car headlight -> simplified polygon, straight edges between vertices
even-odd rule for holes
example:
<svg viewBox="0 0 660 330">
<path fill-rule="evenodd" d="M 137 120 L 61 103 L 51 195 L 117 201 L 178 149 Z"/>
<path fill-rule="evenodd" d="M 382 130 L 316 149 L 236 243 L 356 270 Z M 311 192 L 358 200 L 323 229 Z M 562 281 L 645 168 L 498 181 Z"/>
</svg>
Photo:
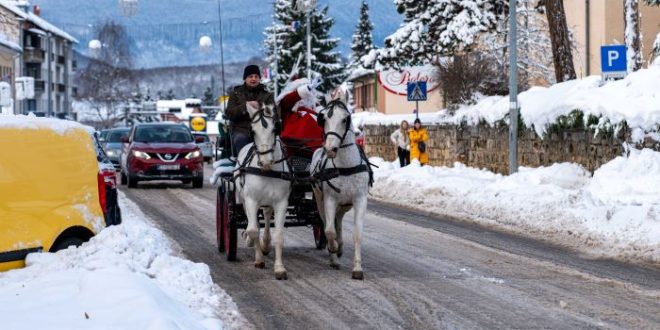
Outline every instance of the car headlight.
<svg viewBox="0 0 660 330">
<path fill-rule="evenodd" d="M 201 156 L 201 152 L 199 150 L 195 150 L 197 151 L 189 152 L 185 157 L 185 159 L 191 159 L 196 158 Z"/>
<path fill-rule="evenodd" d="M 106 153 L 107 156 L 112 157 L 117 156 L 117 151 L 113 150 L 107 150 Z"/>
<path fill-rule="evenodd" d="M 142 151 L 137 151 L 135 149 L 132 153 L 134 157 L 135 157 L 147 160 L 151 158 L 147 153 Z"/>
</svg>

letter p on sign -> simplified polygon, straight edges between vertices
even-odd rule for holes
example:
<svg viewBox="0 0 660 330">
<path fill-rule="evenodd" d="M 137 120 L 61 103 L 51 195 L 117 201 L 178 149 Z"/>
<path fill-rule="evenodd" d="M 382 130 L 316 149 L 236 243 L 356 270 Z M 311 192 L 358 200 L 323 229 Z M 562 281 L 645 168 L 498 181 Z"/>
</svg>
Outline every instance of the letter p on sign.
<svg viewBox="0 0 660 330">
<path fill-rule="evenodd" d="M 613 65 L 613 61 L 617 60 L 619 57 L 619 52 L 618 52 L 614 50 L 608 50 L 607 53 L 608 63 L 608 67 L 612 67 Z"/>
</svg>

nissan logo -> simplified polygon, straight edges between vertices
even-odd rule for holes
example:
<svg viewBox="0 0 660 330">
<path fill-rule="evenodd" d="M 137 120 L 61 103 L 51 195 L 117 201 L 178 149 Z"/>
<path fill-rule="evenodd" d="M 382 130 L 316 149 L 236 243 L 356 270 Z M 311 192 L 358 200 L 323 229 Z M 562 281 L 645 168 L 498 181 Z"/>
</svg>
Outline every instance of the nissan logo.
<svg viewBox="0 0 660 330">
<path fill-rule="evenodd" d="M 170 154 L 165 154 L 164 158 L 167 160 L 171 160 L 172 159 L 172 155 Z"/>
</svg>

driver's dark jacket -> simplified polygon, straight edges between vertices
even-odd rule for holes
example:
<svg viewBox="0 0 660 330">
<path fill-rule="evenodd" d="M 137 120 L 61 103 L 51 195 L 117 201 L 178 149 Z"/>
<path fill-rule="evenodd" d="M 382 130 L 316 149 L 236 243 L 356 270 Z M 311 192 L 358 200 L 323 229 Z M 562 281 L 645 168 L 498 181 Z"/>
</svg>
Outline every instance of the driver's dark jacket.
<svg viewBox="0 0 660 330">
<path fill-rule="evenodd" d="M 226 117 L 232 122 L 232 128 L 233 132 L 243 132 L 249 134 L 250 130 L 250 117 L 247 111 L 246 102 L 251 101 L 256 101 L 261 104 L 266 103 L 274 104 L 274 98 L 272 93 L 268 92 L 266 88 L 263 84 L 260 84 L 254 88 L 250 88 L 245 85 L 240 85 L 233 88 L 230 94 L 228 104 L 225 113 Z"/>
</svg>

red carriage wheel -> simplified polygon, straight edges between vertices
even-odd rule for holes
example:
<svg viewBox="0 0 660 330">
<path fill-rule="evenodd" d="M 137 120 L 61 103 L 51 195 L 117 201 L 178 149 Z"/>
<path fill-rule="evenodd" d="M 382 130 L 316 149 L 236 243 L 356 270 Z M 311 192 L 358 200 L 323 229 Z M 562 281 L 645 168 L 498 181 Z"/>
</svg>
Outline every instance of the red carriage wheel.
<svg viewBox="0 0 660 330">
<path fill-rule="evenodd" d="M 327 240 L 325 235 L 323 226 L 321 225 L 317 224 L 313 225 L 313 231 L 315 243 L 317 249 L 320 250 L 325 248 L 327 244 Z"/>
<path fill-rule="evenodd" d="M 236 207 L 235 203 L 233 199 L 234 197 L 232 192 L 227 191 L 224 195 L 223 202 L 222 213 L 224 244 L 225 242 L 225 251 L 228 261 L 236 261 L 237 243 L 237 229 L 235 219 L 231 219 L 230 216 L 229 207 Z M 232 198 L 232 202 L 229 201 L 230 197 Z M 231 215 L 233 216 L 233 209 Z"/>
<path fill-rule="evenodd" d="M 216 204 L 216 228 L 218 251 L 220 253 L 225 253 L 225 243 L 222 218 L 224 213 L 224 194 L 221 188 L 218 189 Z"/>
</svg>

